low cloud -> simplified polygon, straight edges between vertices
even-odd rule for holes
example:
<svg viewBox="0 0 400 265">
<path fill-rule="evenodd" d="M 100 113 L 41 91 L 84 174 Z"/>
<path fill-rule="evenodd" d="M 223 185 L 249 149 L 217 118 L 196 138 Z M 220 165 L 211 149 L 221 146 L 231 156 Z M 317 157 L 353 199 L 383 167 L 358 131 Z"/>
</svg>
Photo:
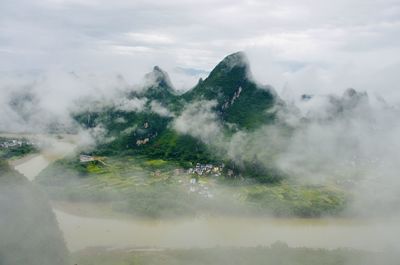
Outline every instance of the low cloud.
<svg viewBox="0 0 400 265">
<path fill-rule="evenodd" d="M 151 111 L 161 116 L 166 117 L 172 117 L 175 115 L 169 111 L 166 107 L 162 106 L 163 105 L 159 102 L 155 100 L 152 100 L 150 104 Z"/>
<path fill-rule="evenodd" d="M 216 106 L 217 102 L 215 101 L 198 101 L 191 104 L 187 105 L 181 115 L 174 120 L 173 128 L 177 131 L 183 134 L 189 134 L 202 140 L 203 142 L 212 144 L 216 139 L 221 137 L 221 126 L 218 122 L 218 118 L 216 114 L 212 109 Z"/>
<path fill-rule="evenodd" d="M 252 162 L 256 160 L 267 168 L 275 167 L 283 172 L 293 180 L 302 183 L 321 185 L 335 184 L 347 187 L 353 195 L 351 207 L 351 211 L 361 214 L 387 214 L 391 211 L 400 210 L 398 195 L 400 188 L 400 182 L 397 177 L 400 167 L 396 161 L 400 154 L 400 142 L 398 138 L 400 134 L 400 127 L 399 110 L 382 103 L 373 104 L 372 96 L 349 89 L 343 96 L 328 95 L 314 97 L 287 110 L 280 116 L 281 121 L 275 125 L 265 125 L 253 131 L 238 131 L 229 137 L 224 135 L 222 127 L 213 108 L 217 104 L 213 101 L 201 101 L 188 105 L 181 115 L 174 120 L 174 127 L 178 132 L 191 135 L 200 139 L 226 158 L 233 160 L 240 165 L 244 162 Z M 289 124 L 291 130 L 285 125 L 280 124 Z"/>
<path fill-rule="evenodd" d="M 70 113 L 82 109 L 93 110 L 97 108 L 100 109 L 106 104 L 113 105 L 123 110 L 130 111 L 134 110 L 137 111 L 143 109 L 145 100 L 133 99 L 130 100 L 122 99 L 125 92 L 133 88 L 129 86 L 121 76 L 114 75 L 106 76 L 102 76 L 90 74 L 80 74 L 61 72 L 39 72 L 41 73 L 23 74 L 6 74 L 0 75 L 0 89 L 2 93 L 0 100 L 0 131 L 29 132 L 45 132 L 51 130 L 63 130 L 75 126 L 74 122 L 71 118 Z"/>
<path fill-rule="evenodd" d="M 129 99 L 123 98 L 125 99 L 118 100 L 114 103 L 117 110 L 121 110 L 127 112 L 139 112 L 143 110 L 147 101 L 147 99 L 141 99 L 137 98 Z"/>
</svg>

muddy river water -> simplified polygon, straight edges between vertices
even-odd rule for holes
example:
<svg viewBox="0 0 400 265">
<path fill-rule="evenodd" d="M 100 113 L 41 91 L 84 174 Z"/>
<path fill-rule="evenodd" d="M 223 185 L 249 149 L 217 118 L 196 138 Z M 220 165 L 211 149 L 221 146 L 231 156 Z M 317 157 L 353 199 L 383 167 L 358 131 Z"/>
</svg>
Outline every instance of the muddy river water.
<svg viewBox="0 0 400 265">
<path fill-rule="evenodd" d="M 100 246 L 114 248 L 181 248 L 227 246 L 248 246 L 269 245 L 277 241 L 283 241 L 292 247 L 335 248 L 352 248 L 376 251 L 391 249 L 400 250 L 400 219 L 368 220 L 318 219 L 285 219 L 242 217 L 208 217 L 173 220 L 148 220 L 128 219 L 94 218 L 77 216 L 57 208 L 54 211 L 70 251 L 75 251 L 90 247 Z M 53 161 L 73 151 L 75 145 L 69 141 L 52 139 L 51 145 L 41 153 L 13 163 L 14 168 L 31 180 Z"/>
</svg>

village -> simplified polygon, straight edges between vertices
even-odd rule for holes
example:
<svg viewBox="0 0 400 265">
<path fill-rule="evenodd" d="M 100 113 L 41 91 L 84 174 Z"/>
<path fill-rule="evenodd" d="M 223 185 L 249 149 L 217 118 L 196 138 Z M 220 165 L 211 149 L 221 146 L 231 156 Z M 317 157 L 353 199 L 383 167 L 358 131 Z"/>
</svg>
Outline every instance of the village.
<svg viewBox="0 0 400 265">
<path fill-rule="evenodd" d="M 210 181 L 204 177 L 218 177 L 222 175 L 225 166 L 223 163 L 219 165 L 207 164 L 196 163 L 195 166 L 186 170 L 179 168 L 173 170 L 175 176 L 180 176 L 178 183 L 183 186 L 184 186 L 187 192 L 199 195 L 205 198 L 210 199 L 214 197 L 214 195 L 211 190 Z M 79 161 L 81 164 L 85 164 L 93 162 L 98 162 L 105 166 L 109 165 L 105 162 L 106 158 L 104 157 L 99 157 L 86 154 L 79 154 Z M 162 170 L 158 169 L 152 173 L 152 176 L 158 178 L 163 175 Z"/>
<path fill-rule="evenodd" d="M 214 197 L 214 195 L 211 190 L 208 182 L 201 181 L 199 177 L 219 177 L 222 173 L 225 166 L 223 163 L 219 165 L 207 164 L 196 163 L 196 166 L 187 170 L 187 172 L 191 177 L 188 187 L 190 193 L 196 193 L 201 196 L 210 199 Z"/>
<path fill-rule="evenodd" d="M 35 142 L 25 139 L 16 139 L 0 138 L 0 148 L 5 149 L 22 147 L 23 146 L 39 146 L 39 144 Z"/>
<path fill-rule="evenodd" d="M 188 169 L 187 173 L 190 174 L 194 174 L 200 176 L 214 176 L 216 177 L 221 176 L 222 172 L 224 168 L 224 164 L 222 163 L 221 165 L 203 164 L 197 163 L 195 167 L 191 168 Z"/>
</svg>

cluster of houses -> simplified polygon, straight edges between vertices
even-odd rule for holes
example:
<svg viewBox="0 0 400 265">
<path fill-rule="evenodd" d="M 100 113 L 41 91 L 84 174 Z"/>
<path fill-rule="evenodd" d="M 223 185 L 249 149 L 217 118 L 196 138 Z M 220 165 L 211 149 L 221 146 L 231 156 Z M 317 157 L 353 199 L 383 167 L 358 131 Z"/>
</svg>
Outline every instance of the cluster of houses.
<svg viewBox="0 0 400 265">
<path fill-rule="evenodd" d="M 197 163 L 195 167 L 188 169 L 188 173 L 191 174 L 193 174 L 201 176 L 212 176 L 210 175 L 216 176 L 220 176 L 222 173 L 224 166 L 224 164 L 218 165 L 207 164 L 203 164 Z"/>
<path fill-rule="evenodd" d="M 20 139 L 1 139 L 0 142 L 0 148 L 8 149 L 9 148 L 16 148 L 21 147 L 24 145 L 37 145 L 37 144 L 28 140 Z"/>
</svg>

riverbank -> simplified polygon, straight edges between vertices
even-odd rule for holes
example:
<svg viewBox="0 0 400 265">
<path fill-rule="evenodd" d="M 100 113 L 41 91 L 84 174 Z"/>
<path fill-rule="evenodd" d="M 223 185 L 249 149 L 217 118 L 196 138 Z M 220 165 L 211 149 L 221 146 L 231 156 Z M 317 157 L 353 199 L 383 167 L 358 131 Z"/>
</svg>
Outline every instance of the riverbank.
<svg viewBox="0 0 400 265">
<path fill-rule="evenodd" d="M 380 253 L 373 253 L 346 249 L 332 250 L 320 249 L 292 248 L 281 242 L 276 242 L 271 247 L 239 248 L 226 248 L 222 247 L 201 249 L 156 249 L 152 248 L 142 249 L 124 249 L 116 250 L 100 248 L 92 248 L 72 254 L 74 263 L 81 265 L 121 265 L 125 264 L 146 265 L 217 265 L 225 264 L 242 265 L 276 264 L 299 265 L 365 265 L 398 265 L 398 255 L 390 252 Z"/>
</svg>

